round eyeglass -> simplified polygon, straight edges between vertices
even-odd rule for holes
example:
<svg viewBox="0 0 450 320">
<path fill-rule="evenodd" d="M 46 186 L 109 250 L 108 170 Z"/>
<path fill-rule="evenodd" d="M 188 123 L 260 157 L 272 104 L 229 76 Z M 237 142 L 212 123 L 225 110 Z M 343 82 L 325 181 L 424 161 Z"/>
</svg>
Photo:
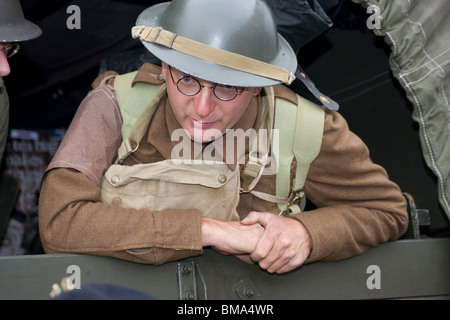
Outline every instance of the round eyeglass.
<svg viewBox="0 0 450 320">
<path fill-rule="evenodd" d="M 4 46 L 1 50 L 5 53 L 6 57 L 6 58 L 10 58 L 16 54 L 19 50 L 20 49 L 20 45 L 18 43 L 14 43 L 8 46 Z"/>
<path fill-rule="evenodd" d="M 169 65 L 169 70 L 172 80 L 174 84 L 181 93 L 188 96 L 193 96 L 199 93 L 202 88 L 207 88 L 212 89 L 215 96 L 220 100 L 225 101 L 229 101 L 235 99 L 239 95 L 241 95 L 245 88 L 238 88 L 234 86 L 225 85 L 221 84 L 215 84 L 212 86 L 205 86 L 201 84 L 199 80 L 194 77 L 184 74 L 180 73 L 180 77 L 176 82 L 172 73 L 172 69 Z"/>
</svg>

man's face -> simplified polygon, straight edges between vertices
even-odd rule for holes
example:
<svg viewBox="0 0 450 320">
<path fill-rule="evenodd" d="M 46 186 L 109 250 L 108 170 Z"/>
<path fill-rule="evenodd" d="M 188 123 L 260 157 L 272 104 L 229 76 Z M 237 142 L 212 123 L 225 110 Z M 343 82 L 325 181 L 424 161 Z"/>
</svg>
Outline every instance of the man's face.
<svg viewBox="0 0 450 320">
<path fill-rule="evenodd" d="M 6 43 L 0 42 L 0 77 L 2 77 L 7 76 L 10 72 L 10 67 L 4 51 L 3 50 L 4 48 L 8 48 L 12 45 L 10 43 Z"/>
<path fill-rule="evenodd" d="M 163 63 L 162 68 L 162 74 L 166 83 L 169 100 L 174 114 L 181 127 L 186 130 L 190 137 L 199 142 L 209 142 L 218 130 L 223 134 L 234 126 L 239 120 L 245 112 L 253 96 L 258 95 L 262 88 L 256 87 L 243 88 L 242 93 L 238 94 L 234 99 L 227 101 L 223 101 L 216 97 L 212 88 L 216 84 L 198 79 L 197 79 L 203 87 L 197 94 L 190 96 L 183 94 L 178 90 L 176 82 L 187 75 L 176 69 L 170 68 L 167 64 Z"/>
</svg>

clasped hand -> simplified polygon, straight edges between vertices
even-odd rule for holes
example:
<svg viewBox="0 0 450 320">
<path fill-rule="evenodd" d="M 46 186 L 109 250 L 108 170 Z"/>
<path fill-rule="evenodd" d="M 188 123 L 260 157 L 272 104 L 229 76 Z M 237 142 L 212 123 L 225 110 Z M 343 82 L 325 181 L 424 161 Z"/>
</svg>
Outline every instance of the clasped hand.
<svg viewBox="0 0 450 320">
<path fill-rule="evenodd" d="M 266 270 L 271 273 L 283 273 L 288 272 L 302 265 L 310 253 L 311 249 L 311 239 L 308 232 L 301 222 L 295 219 L 280 216 L 265 212 L 260 212 L 252 211 L 246 218 L 241 221 L 220 221 L 206 218 L 202 218 L 203 245 L 212 247 L 217 251 L 223 254 L 233 255 L 246 262 L 251 264 L 258 263 L 261 268 Z"/>
</svg>

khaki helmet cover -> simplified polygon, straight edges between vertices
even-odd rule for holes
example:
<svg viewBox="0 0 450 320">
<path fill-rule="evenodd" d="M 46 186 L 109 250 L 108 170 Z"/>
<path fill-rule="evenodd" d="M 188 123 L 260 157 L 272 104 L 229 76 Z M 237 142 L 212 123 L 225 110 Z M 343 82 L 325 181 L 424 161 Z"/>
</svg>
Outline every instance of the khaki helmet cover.
<svg viewBox="0 0 450 320">
<path fill-rule="evenodd" d="M 175 0 L 155 5 L 145 10 L 138 16 L 133 33 L 134 38 L 140 38 L 145 47 L 159 59 L 179 70 L 196 77 L 212 82 L 236 86 L 253 87 L 273 86 L 282 82 L 289 83 L 294 79 L 293 74 L 297 67 L 297 58 L 289 43 L 276 31 L 276 25 L 269 6 L 262 0 Z M 218 55 L 224 52 L 232 55 L 225 58 L 226 64 L 218 64 L 214 59 L 205 59 L 175 48 L 173 41 L 181 42 L 186 39 L 191 40 L 207 49 L 219 49 Z M 235 56 L 238 60 L 242 58 L 261 63 L 256 69 L 266 72 L 272 68 L 287 74 L 288 80 L 284 80 L 250 72 L 246 68 L 235 67 Z M 172 38 L 169 45 L 164 45 L 153 42 L 153 39 L 159 36 L 159 28 L 170 33 Z M 143 37 L 141 28 L 136 35 L 136 28 L 145 26 L 154 31 L 151 36 Z M 239 64 L 245 67 L 246 62 Z"/>
<path fill-rule="evenodd" d="M 42 30 L 35 24 L 25 19 L 20 2 L 19 0 L 0 0 L 0 42 L 18 42 L 30 40 L 38 37 L 42 34 Z"/>
</svg>

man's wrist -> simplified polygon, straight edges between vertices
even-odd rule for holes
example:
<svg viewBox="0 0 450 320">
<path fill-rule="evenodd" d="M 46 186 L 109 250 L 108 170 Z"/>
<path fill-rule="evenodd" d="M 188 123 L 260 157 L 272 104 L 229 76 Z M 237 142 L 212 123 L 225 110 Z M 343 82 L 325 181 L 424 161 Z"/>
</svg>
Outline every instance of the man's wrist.
<svg viewBox="0 0 450 320">
<path fill-rule="evenodd" d="M 201 217 L 201 225 L 202 241 L 202 245 L 203 247 L 212 246 L 214 245 L 213 240 L 214 230 L 215 230 L 214 226 L 216 225 L 216 221 L 214 219 L 203 217 Z"/>
</svg>

